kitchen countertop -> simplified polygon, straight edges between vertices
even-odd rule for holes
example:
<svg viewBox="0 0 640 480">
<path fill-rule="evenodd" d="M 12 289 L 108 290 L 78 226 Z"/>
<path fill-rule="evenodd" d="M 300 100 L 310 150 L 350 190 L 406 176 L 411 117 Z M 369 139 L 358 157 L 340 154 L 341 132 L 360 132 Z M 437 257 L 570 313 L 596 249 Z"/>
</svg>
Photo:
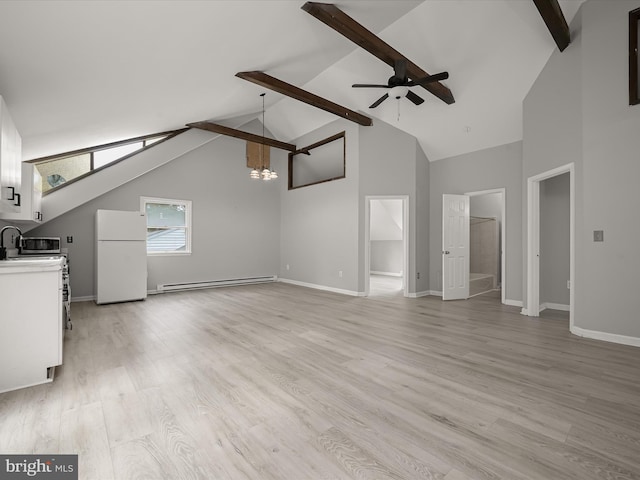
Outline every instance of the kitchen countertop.
<svg viewBox="0 0 640 480">
<path fill-rule="evenodd" d="M 52 256 L 50 257 L 36 257 L 38 258 L 18 257 L 10 258 L 0 261 L 0 273 L 9 273 L 18 270 L 28 269 L 29 270 L 38 270 L 61 269 L 64 259 L 58 256 Z"/>
</svg>

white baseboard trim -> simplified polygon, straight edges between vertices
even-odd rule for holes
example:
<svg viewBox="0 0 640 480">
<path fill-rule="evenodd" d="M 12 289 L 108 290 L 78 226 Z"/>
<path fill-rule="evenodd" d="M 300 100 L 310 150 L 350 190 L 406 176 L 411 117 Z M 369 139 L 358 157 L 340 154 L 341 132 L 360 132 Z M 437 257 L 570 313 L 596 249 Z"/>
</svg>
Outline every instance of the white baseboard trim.
<svg viewBox="0 0 640 480">
<path fill-rule="evenodd" d="M 614 343 L 632 346 L 636 347 L 640 347 L 640 338 L 623 335 L 609 333 L 580 328 L 580 327 L 573 326 L 569 329 L 573 334 L 581 337 L 598 340 Z"/>
<path fill-rule="evenodd" d="M 428 296 L 430 295 L 430 291 L 424 291 L 420 292 L 410 293 L 408 295 L 409 298 L 416 298 Z"/>
<path fill-rule="evenodd" d="M 387 276 L 396 277 L 402 277 L 404 273 L 400 272 L 401 273 L 395 272 L 390 272 L 374 271 L 370 271 L 370 274 L 375 275 Z"/>
<path fill-rule="evenodd" d="M 336 288 L 323 285 L 315 284 L 289 279 L 282 278 L 278 278 L 277 281 L 278 282 L 286 283 L 309 288 L 347 295 L 352 296 L 363 296 L 366 294 L 364 292 L 360 292 L 343 289 Z"/>
<path fill-rule="evenodd" d="M 504 304 L 506 305 L 518 307 L 523 307 L 523 302 L 519 300 L 505 299 Z"/>
<path fill-rule="evenodd" d="M 441 291 L 440 291 L 431 290 L 427 291 L 428 295 L 437 296 L 442 297 L 443 296 L 443 292 Z"/>
<path fill-rule="evenodd" d="M 546 302 L 542 304 L 541 304 L 539 308 L 540 312 L 546 309 L 550 309 L 562 311 L 566 311 L 566 312 L 570 311 L 570 307 L 569 305 L 553 303 L 551 302 Z"/>
<path fill-rule="evenodd" d="M 78 302 L 93 301 L 95 300 L 95 296 L 93 295 L 89 295 L 91 296 L 87 296 L 73 297 L 72 295 L 71 302 L 73 303 Z"/>
</svg>

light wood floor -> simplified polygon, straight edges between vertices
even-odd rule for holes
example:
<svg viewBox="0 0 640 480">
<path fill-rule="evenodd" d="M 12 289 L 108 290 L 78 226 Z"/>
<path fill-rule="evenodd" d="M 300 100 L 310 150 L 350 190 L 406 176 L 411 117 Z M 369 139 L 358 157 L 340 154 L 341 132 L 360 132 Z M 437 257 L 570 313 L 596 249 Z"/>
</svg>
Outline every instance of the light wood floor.
<svg viewBox="0 0 640 480">
<path fill-rule="evenodd" d="M 501 306 L 494 295 L 447 303 L 433 297 L 409 299 L 398 296 L 355 298 L 283 284 L 268 284 L 151 296 L 147 301 L 97 307 L 92 302 L 73 304 L 74 330 L 67 335 L 64 366 L 53 383 L 0 395 L 0 453 L 78 453 L 81 479 L 228 479 L 285 480 L 350 479 L 541 480 L 640 479 L 640 349 L 570 336 L 566 314 L 544 311 L 545 318 L 534 319 L 520 315 L 518 308 Z"/>
</svg>

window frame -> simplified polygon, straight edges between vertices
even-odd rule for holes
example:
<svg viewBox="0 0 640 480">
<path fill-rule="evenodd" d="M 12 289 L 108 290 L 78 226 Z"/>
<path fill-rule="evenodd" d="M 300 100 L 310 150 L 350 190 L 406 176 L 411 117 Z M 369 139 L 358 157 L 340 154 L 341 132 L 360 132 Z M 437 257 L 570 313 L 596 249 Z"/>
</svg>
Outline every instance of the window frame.
<svg viewBox="0 0 640 480">
<path fill-rule="evenodd" d="M 343 131 L 334 135 L 321 140 L 311 145 L 306 146 L 288 154 L 288 190 L 295 190 L 295 189 L 307 187 L 346 178 L 346 131 Z M 336 141 L 342 141 L 342 174 L 337 176 L 327 178 L 313 182 L 298 185 L 294 185 L 294 178 L 295 156 L 301 154 L 310 155 L 310 151 L 315 148 L 323 146 Z"/>
<path fill-rule="evenodd" d="M 146 208 L 147 204 L 185 205 L 185 250 L 179 251 L 165 251 L 149 252 L 147 248 L 147 256 L 178 256 L 191 255 L 192 251 L 192 200 L 171 199 L 165 198 L 140 196 L 140 211 L 146 217 Z M 146 228 L 148 233 L 149 226 L 147 224 Z"/>
</svg>

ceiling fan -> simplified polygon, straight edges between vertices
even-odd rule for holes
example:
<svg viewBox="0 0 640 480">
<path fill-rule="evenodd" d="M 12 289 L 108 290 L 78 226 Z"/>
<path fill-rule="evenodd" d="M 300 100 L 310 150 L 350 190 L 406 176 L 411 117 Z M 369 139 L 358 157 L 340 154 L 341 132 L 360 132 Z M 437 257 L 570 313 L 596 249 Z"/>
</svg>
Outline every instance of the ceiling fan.
<svg viewBox="0 0 640 480">
<path fill-rule="evenodd" d="M 369 108 L 375 108 L 389 97 L 399 99 L 404 96 L 416 105 L 422 104 L 425 100 L 410 90 L 409 88 L 417 85 L 422 86 L 442 80 L 446 80 L 449 76 L 448 72 L 444 72 L 419 78 L 415 80 L 409 80 L 407 76 L 407 60 L 403 58 L 394 61 L 394 75 L 389 78 L 386 85 L 380 84 L 355 84 L 351 86 L 354 88 L 385 88 L 390 90 L 372 104 Z"/>
<path fill-rule="evenodd" d="M 394 77 L 401 79 L 401 83 L 407 83 L 407 75 L 414 80 L 410 85 L 404 85 L 404 88 L 419 85 L 447 104 L 454 104 L 455 100 L 451 90 L 439 82 L 440 79 L 445 79 L 447 74 L 443 73 L 431 76 L 424 70 L 404 56 L 372 32 L 342 11 L 336 5 L 317 2 L 307 1 L 301 8 L 308 13 L 390 66 L 394 69 Z M 381 102 L 390 96 L 406 96 L 416 104 L 418 95 L 403 93 L 389 92 L 385 97 L 377 102 Z M 386 85 L 382 85 L 378 87 L 391 89 L 395 86 L 390 82 Z M 399 67 L 397 61 L 402 60 L 407 63 Z M 380 103 L 375 103 L 370 108 L 374 108 Z"/>
</svg>

